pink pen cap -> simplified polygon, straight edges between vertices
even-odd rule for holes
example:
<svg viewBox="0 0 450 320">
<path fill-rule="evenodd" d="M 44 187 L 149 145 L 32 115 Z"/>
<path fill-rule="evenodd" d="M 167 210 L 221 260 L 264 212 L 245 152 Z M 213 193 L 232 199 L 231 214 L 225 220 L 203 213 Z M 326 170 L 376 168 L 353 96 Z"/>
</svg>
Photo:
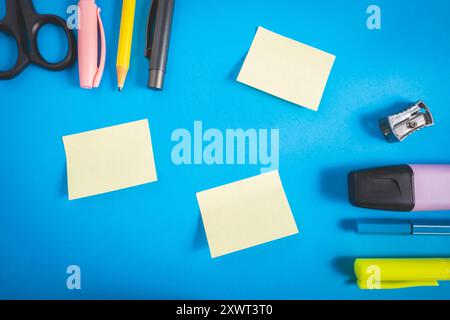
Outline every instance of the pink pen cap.
<svg viewBox="0 0 450 320">
<path fill-rule="evenodd" d="M 79 19 L 78 42 L 78 51 L 79 73 L 80 85 L 82 88 L 89 89 L 98 87 L 102 77 L 104 69 L 106 54 L 106 45 L 104 29 L 100 15 L 100 8 L 98 8 L 94 0 L 80 0 L 78 5 L 79 7 Z M 98 48 L 99 36 L 100 35 L 101 47 L 100 60 L 99 57 Z"/>
</svg>

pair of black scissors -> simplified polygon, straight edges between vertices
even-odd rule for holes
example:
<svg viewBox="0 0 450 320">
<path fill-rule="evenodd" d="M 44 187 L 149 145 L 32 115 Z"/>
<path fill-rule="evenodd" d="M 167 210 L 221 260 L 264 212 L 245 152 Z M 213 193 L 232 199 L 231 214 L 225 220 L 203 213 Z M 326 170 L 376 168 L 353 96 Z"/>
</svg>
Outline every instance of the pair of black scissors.
<svg viewBox="0 0 450 320">
<path fill-rule="evenodd" d="M 0 32 L 4 32 L 12 36 L 16 41 L 18 53 L 16 63 L 10 70 L 4 71 L 0 71 L 0 80 L 8 80 L 14 78 L 19 74 L 31 63 L 35 64 L 52 71 L 62 70 L 71 66 L 75 62 L 76 54 L 76 45 L 74 32 L 68 28 L 66 22 L 59 16 L 47 14 L 38 14 L 35 9 L 32 0 L 6 0 L 6 13 L 4 18 L 0 22 Z M 38 32 L 43 26 L 48 24 L 52 24 L 63 29 L 66 35 L 68 42 L 68 50 L 66 55 L 60 62 L 52 63 L 44 59 L 39 50 L 37 40 Z"/>
</svg>

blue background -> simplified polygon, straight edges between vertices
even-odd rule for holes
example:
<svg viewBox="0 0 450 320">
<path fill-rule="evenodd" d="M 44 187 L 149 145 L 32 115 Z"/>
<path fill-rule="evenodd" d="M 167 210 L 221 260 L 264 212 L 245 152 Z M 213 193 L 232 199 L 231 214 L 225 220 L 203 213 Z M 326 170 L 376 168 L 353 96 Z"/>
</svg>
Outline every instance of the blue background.
<svg viewBox="0 0 450 320">
<path fill-rule="evenodd" d="M 150 1 L 138 0 L 136 15 L 131 69 L 123 93 L 116 92 L 115 62 L 122 2 L 98 0 L 107 33 L 108 54 L 105 74 L 100 89 L 90 91 L 79 89 L 77 67 L 56 74 L 32 65 L 13 81 L 0 81 L 0 171 L 0 298 L 128 298 L 363 299 L 450 299 L 450 285 L 444 283 L 438 288 L 417 288 L 393 291 L 360 291 L 352 279 L 352 262 L 355 257 L 425 257 L 450 256 L 450 237 L 397 237 L 359 236 L 346 229 L 346 218 L 446 218 L 449 213 L 390 213 L 353 208 L 347 201 L 346 173 L 351 169 L 403 163 L 445 163 L 450 161 L 449 135 L 450 121 L 450 40 L 450 2 L 443 0 L 310 1 L 252 0 L 241 1 L 195 0 L 177 0 L 166 81 L 163 93 L 146 89 L 148 61 L 144 58 L 146 20 Z M 260 165 L 175 166 L 171 160 L 171 133 L 178 128 L 193 130 L 194 120 L 202 120 L 204 128 L 280 129 L 280 174 L 301 234 L 211 260 L 195 195 L 199 191 L 259 174 Z M 145 118 L 149 118 L 159 182 L 111 193 L 69 202 L 62 136 Z M 258 25 L 334 54 L 337 58 L 318 113 L 294 105 L 236 82 L 238 72 Z M 398 111 L 421 98 L 431 107 L 437 124 L 416 134 L 400 144 L 390 144 L 384 141 L 377 127 L 378 118 Z M 46 27 L 38 40 L 45 56 L 55 60 L 64 50 L 64 37 L 53 27 Z M 382 31 L 369 31 L 366 26 L 366 8 L 375 2 L 382 9 Z M 65 10 L 71 1 L 34 0 L 39 12 L 66 15 Z M 66 287 L 66 267 L 72 264 L 80 265 L 82 290 L 69 291 Z M 1 68 L 13 62 L 12 42 L 1 34 Z M 0 13 L 4 13 L 4 1 L 0 1 Z"/>
</svg>

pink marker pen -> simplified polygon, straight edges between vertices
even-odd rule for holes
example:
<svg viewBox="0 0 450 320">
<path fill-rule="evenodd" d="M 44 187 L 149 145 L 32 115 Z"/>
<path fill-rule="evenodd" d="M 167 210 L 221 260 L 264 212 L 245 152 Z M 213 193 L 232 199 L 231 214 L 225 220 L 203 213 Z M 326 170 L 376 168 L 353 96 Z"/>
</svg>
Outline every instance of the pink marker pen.
<svg viewBox="0 0 450 320">
<path fill-rule="evenodd" d="M 395 166 L 376 168 L 351 172 L 348 177 L 349 187 L 349 198 L 351 203 L 356 206 L 366 208 L 393 211 L 437 211 L 450 210 L 450 165 L 400 165 Z"/>
<path fill-rule="evenodd" d="M 105 34 L 101 18 L 100 17 L 100 8 L 98 8 L 94 0 L 80 0 L 78 5 L 79 7 L 79 19 L 78 42 L 78 54 L 79 70 L 80 86 L 86 89 L 97 88 L 99 85 L 103 74 L 106 55 L 106 47 Z M 98 56 L 98 42 L 100 33 L 101 49 L 100 60 Z"/>
</svg>

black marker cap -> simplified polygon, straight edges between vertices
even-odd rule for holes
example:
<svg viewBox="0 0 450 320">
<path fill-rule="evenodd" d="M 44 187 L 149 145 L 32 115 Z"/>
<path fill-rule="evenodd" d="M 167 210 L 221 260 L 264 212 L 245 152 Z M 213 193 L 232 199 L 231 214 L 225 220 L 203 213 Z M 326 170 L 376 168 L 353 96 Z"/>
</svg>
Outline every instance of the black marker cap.
<svg viewBox="0 0 450 320">
<path fill-rule="evenodd" d="M 358 207 L 381 210 L 394 211 L 412 211 L 415 205 L 414 194 L 414 176 L 412 168 L 408 165 L 402 165 L 398 166 L 384 167 L 350 172 L 348 176 L 349 196 L 349 200 L 351 204 Z"/>
</svg>

